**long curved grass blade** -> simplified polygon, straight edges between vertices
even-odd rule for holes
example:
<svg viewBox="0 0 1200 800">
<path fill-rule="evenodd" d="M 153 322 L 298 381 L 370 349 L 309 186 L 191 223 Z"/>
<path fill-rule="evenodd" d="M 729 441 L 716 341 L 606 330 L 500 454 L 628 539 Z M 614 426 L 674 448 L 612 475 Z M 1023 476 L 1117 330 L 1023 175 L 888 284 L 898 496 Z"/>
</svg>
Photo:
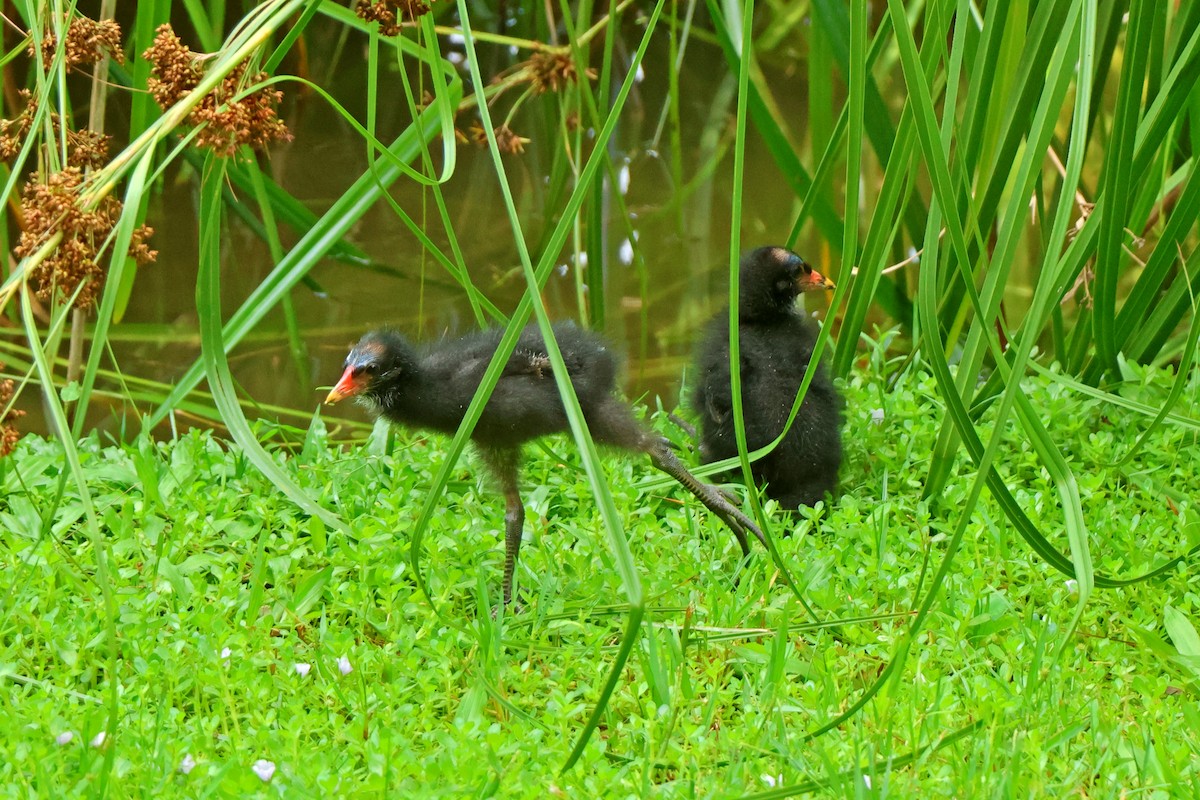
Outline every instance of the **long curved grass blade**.
<svg viewBox="0 0 1200 800">
<path fill-rule="evenodd" d="M 750 68 L 753 42 L 751 34 L 753 15 L 753 0 L 744 0 L 741 16 L 727 21 L 727 29 L 741 33 L 740 39 L 735 42 L 738 68 L 738 95 L 733 172 L 733 192 L 731 204 L 731 231 L 728 256 L 728 309 L 729 363 L 733 421 L 738 454 L 738 464 L 747 487 L 755 486 L 747 450 L 747 440 L 744 416 L 741 377 L 739 306 L 740 281 L 738 272 L 741 247 L 741 225 L 745 154 L 745 141 Z M 752 489 L 748 493 L 756 517 L 768 541 L 771 542 L 771 532 L 766 525 L 758 493 Z"/>
<path fill-rule="evenodd" d="M 753 18 L 753 0 L 744 0 L 745 4 L 741 11 L 742 19 L 727 28 L 744 31 L 744 37 L 738 44 L 739 85 L 734 158 L 731 234 L 729 256 L 729 360 L 735 434 L 738 450 L 737 466 L 741 469 L 746 486 L 751 487 L 755 485 L 750 466 L 751 456 L 748 450 L 742 406 L 740 343 L 740 333 L 738 321 L 738 268 L 740 249 L 740 227 L 744 178 L 745 140 L 747 113 L 750 106 L 750 77 L 752 58 L 751 26 L 740 23 Z M 757 492 L 750 490 L 749 495 L 754 514 L 763 533 L 769 556 L 786 584 L 813 621 L 818 621 L 818 616 L 807 600 L 775 544 Z M 818 367 L 825 342 L 828 338 L 828 329 L 824 327 L 818 337 L 805 376 L 794 400 L 788 421 L 774 441 L 754 453 L 755 457 L 772 451 L 786 436 Z"/>
<path fill-rule="evenodd" d="M 441 184 L 436 181 L 427 187 L 432 194 L 453 258 L 448 257 L 426 232 L 425 226 L 412 219 L 405 209 L 387 191 L 382 194 L 397 216 L 422 245 L 423 252 L 432 257 L 450 274 L 465 292 L 477 324 L 485 327 L 488 317 L 494 321 L 507 322 L 507 317 L 474 283 L 467 268 L 458 237 L 453 234 L 453 225 Z M 410 113 L 415 118 L 419 112 L 418 101 L 408 76 L 409 71 L 403 61 L 404 49 L 396 49 L 397 67 Z M 428 42 L 437 43 L 437 35 L 430 14 L 422 17 L 422 32 Z M 428 172 L 433 172 L 433 163 L 427 141 L 421 139 L 421 161 Z M 443 82 L 440 59 L 434 58 L 429 61 L 435 85 Z M 448 120 L 443 120 L 443 124 L 453 125 L 453 116 Z M 373 91 L 368 95 L 374 97 Z"/>
<path fill-rule="evenodd" d="M 1054 132 L 1043 124 L 1035 132 L 1031 124 L 1039 103 L 1045 107 L 1047 89 L 1066 92 L 1066 77 L 1050 85 L 1045 78 L 1055 51 L 1056 36 L 1069 29 L 1063 17 L 1069 10 L 1067 2 L 1040 5 L 1031 21 L 1026 52 L 1021 55 L 1017 82 L 1014 88 L 1019 100 L 1011 106 L 1003 106 L 1004 128 L 991 154 L 982 157 L 987 165 L 976 179 L 982 187 L 982 199 L 967 207 L 970 217 L 959 212 L 960 204 L 949 205 L 953 185 L 945 156 L 947 148 L 934 146 L 928 134 L 918 137 L 937 190 L 941 194 L 948 237 L 960 268 L 958 275 L 949 270 L 941 275 L 942 288 L 952 288 L 954 300 L 946 306 L 958 315 L 947 336 L 947 349 L 957 345 L 958 329 L 972 310 L 976 316 L 957 368 L 957 384 L 963 397 L 976 379 L 987 348 L 991 346 L 989 328 L 996 316 L 1001 291 L 1012 265 L 1010 260 L 988 257 L 986 248 L 968 242 L 972 231 L 983 230 L 995 218 L 1003 190 L 1011 185 L 1009 179 L 1022 137 L 1031 132 L 1038 140 L 1027 144 L 1024 162 L 1028 163 L 1031 152 L 1039 156 L 1044 150 L 1040 141 Z M 946 419 L 935 445 L 924 492 L 927 498 L 941 494 L 960 440 L 954 426 Z M 918 118 L 932 119 L 932 98 L 924 80 Z M 1015 224 L 1019 218 L 1005 217 L 1010 239 L 1016 235 Z M 973 270 L 983 273 L 984 287 L 976 293 Z M 1009 195 L 1026 198 L 1028 179 Z M 1009 28 L 1006 35 L 1024 37 L 1024 31 Z M 931 123 L 918 124 L 919 134 Z M 986 269 L 987 263 L 995 263 L 999 269 Z M 993 102 L 987 113 L 996 113 Z M 1022 13 L 1014 6 L 1011 13 Z"/>
<path fill-rule="evenodd" d="M 527 291 L 521 298 L 497 347 L 497 353 L 483 378 L 480 389 L 466 411 L 460 429 L 448 446 L 446 460 L 430 488 L 429 496 L 413 529 L 410 559 L 418 586 L 433 606 L 433 601 L 420 575 L 419 555 L 425 531 L 436 507 L 437 499 L 444 490 L 454 465 L 462 452 L 503 365 L 506 354 L 512 351 L 518 335 L 532 313 L 531 300 Z M 612 104 L 613 111 L 608 115 L 595 138 L 592 150 L 579 174 L 575 189 L 565 202 L 559 219 L 541 254 L 535 273 L 538 287 L 543 286 L 554 266 L 556 257 L 573 229 L 573 220 L 586 198 L 605 159 L 604 152 L 617 126 L 619 115 L 615 109 L 622 108 L 636 81 L 636 69 L 631 67 Z M 648 41 L 644 39 L 634 55 L 633 65 L 639 65 Z M 668 478 L 661 485 L 668 485 Z"/>
<path fill-rule="evenodd" d="M 200 324 L 202 359 L 215 403 L 232 436 L 242 448 L 249 460 L 281 491 L 298 506 L 340 532 L 350 534 L 349 528 L 338 516 L 323 508 L 304 493 L 261 445 L 253 434 L 237 400 L 234 385 L 226 357 L 226 344 L 222 335 L 220 305 L 220 237 L 223 206 L 221 195 L 225 160 L 210 156 L 201 185 L 201 197 L 199 249 L 199 270 L 196 293 L 197 312 Z"/>
</svg>

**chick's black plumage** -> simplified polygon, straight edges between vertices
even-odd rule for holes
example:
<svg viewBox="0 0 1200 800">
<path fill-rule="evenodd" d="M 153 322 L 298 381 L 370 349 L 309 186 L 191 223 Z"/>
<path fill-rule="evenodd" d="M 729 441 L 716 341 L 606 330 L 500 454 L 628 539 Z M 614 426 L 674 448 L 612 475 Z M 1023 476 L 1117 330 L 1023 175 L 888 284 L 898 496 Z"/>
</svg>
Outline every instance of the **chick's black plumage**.
<svg viewBox="0 0 1200 800">
<path fill-rule="evenodd" d="M 342 377 L 326 399 L 330 403 L 354 395 L 365 401 L 376 413 L 397 424 L 455 434 L 503 336 L 501 329 L 492 329 L 416 347 L 393 331 L 375 331 L 364 335 L 347 356 Z M 470 437 L 500 481 L 506 499 L 505 532 L 506 551 L 503 588 L 504 604 L 511 602 L 513 575 L 523 531 L 524 512 L 517 482 L 521 444 L 538 437 L 567 431 L 569 426 L 542 333 L 534 324 L 523 330 Z M 655 466 L 673 476 L 732 529 L 744 553 L 748 552 L 747 531 L 764 540 L 756 525 L 712 486 L 700 482 L 686 470 L 665 440 L 637 422 L 629 405 L 615 396 L 618 360 L 603 338 L 569 323 L 553 325 L 553 333 L 590 432 L 596 443 L 648 454 Z"/>
<path fill-rule="evenodd" d="M 818 330 L 815 323 L 796 309 L 795 300 L 800 292 L 831 288 L 832 284 L 793 253 L 782 247 L 761 247 L 744 255 L 740 261 L 738 318 L 742 407 L 748 449 L 752 451 L 771 443 L 784 428 L 809 363 Z M 841 399 L 824 365 L 820 363 L 787 435 L 773 451 L 750 465 L 757 483 L 766 485 L 767 494 L 787 508 L 813 504 L 835 490 L 842 454 L 840 427 Z M 729 314 L 728 306 L 708 323 L 696 356 L 696 382 L 689 402 L 701 418 L 701 457 L 707 463 L 737 456 L 730 375 Z"/>
<path fill-rule="evenodd" d="M 504 333 L 499 328 L 472 333 L 457 339 L 416 346 L 394 331 L 368 332 L 347 356 L 346 368 L 361 367 L 367 380 L 356 394 L 391 422 L 452 434 L 456 432 Z M 568 423 L 541 333 L 535 325 L 523 330 L 474 429 L 471 439 L 484 448 L 514 448 L 534 438 L 568 430 Z M 618 361 L 601 337 L 568 323 L 553 327 L 573 387 L 596 441 L 627 448 L 637 447 L 640 432 L 627 407 L 614 396 Z"/>
</svg>

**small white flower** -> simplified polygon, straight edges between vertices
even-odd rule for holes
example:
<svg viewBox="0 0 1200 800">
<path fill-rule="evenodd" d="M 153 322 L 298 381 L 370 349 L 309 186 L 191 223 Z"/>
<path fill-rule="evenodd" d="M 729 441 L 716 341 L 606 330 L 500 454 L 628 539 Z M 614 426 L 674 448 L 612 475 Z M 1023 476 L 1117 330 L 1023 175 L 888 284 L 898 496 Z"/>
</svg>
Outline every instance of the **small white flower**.
<svg viewBox="0 0 1200 800">
<path fill-rule="evenodd" d="M 91 739 L 90 746 L 94 748 L 99 748 L 103 746 L 106 740 L 106 731 L 100 731 Z"/>
<path fill-rule="evenodd" d="M 223 661 L 224 666 L 228 667 L 230 664 L 230 659 L 232 651 L 229 647 L 224 647 L 221 652 L 220 656 Z"/>
<path fill-rule="evenodd" d="M 296 672 L 301 678 L 307 677 L 311 669 L 311 663 L 297 663 L 293 666 Z"/>
<path fill-rule="evenodd" d="M 178 766 L 178 771 L 182 774 L 187 775 L 193 770 L 197 763 L 190 753 L 185 755 Z"/>
<path fill-rule="evenodd" d="M 863 783 L 867 789 L 873 788 L 872 787 L 871 779 L 869 775 L 863 775 Z"/>
<path fill-rule="evenodd" d="M 64 746 L 73 741 L 74 736 L 73 732 L 68 730 L 58 734 L 55 738 L 56 743 L 61 746 Z"/>
<path fill-rule="evenodd" d="M 871 420 L 873 424 L 878 425 L 882 424 L 885 416 L 885 411 L 881 408 L 876 408 L 871 411 Z"/>
<path fill-rule="evenodd" d="M 270 781 L 275 771 L 276 767 L 275 763 L 265 759 L 259 759 L 252 765 L 252 769 L 259 778 L 264 782 Z"/>
<path fill-rule="evenodd" d="M 1065 585 L 1069 593 L 1074 594 L 1079 593 L 1078 584 L 1077 580 L 1072 578 L 1065 581 Z"/>
<path fill-rule="evenodd" d="M 774 776 L 769 774 L 763 774 L 759 777 L 770 789 L 783 784 L 782 774 Z"/>
<path fill-rule="evenodd" d="M 340 656 L 337 662 L 337 665 L 339 670 L 343 676 L 350 674 L 353 670 L 353 669 L 347 656 Z"/>
</svg>

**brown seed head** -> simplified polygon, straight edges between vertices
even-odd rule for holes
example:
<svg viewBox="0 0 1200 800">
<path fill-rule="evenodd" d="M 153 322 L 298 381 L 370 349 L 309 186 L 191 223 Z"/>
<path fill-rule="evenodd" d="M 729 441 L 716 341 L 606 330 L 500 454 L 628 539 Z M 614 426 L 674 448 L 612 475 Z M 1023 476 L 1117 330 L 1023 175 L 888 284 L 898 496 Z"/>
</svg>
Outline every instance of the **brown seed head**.
<svg viewBox="0 0 1200 800">
<path fill-rule="evenodd" d="M 21 258 L 37 253 L 58 231 L 62 234 L 60 242 L 51 254 L 33 267 L 29 277 L 40 299 L 51 299 L 56 287 L 67 297 L 79 291 L 75 299 L 76 308 L 87 308 L 93 305 L 103 286 L 108 269 L 100 263 L 106 259 L 105 248 L 121 214 L 123 204 L 115 198 L 106 195 L 93 209 L 85 209 L 81 202 L 82 171 L 76 167 L 69 167 L 42 180 L 35 172 L 26 184 L 22 196 L 26 224 L 14 253 Z M 143 224 L 132 233 L 129 255 L 140 263 L 152 262 L 157 254 L 147 246 L 146 241 L 153 231 Z"/>
<path fill-rule="evenodd" d="M 520 136 L 513 131 L 506 125 L 499 125 L 494 131 L 497 142 L 498 149 L 502 152 L 506 152 L 515 155 L 523 154 L 524 150 L 524 145 L 529 143 L 532 140 Z"/>
<path fill-rule="evenodd" d="M 272 88 L 263 88 L 243 96 L 238 96 L 246 83 L 262 83 L 269 77 L 263 72 L 245 80 L 247 64 L 243 63 L 230 72 L 216 89 L 204 97 L 188 116 L 188 124 L 203 128 L 197 135 L 197 144 L 211 149 L 219 155 L 232 156 L 240 146 L 263 147 L 274 141 L 290 141 L 292 137 L 286 126 L 277 114 L 276 108 L 282 99 L 282 92 Z M 183 45 L 168 24 L 159 28 L 153 45 L 142 56 L 152 62 L 152 76 L 148 82 L 148 88 L 162 108 L 168 108 L 194 89 L 203 78 L 202 58 Z"/>
<path fill-rule="evenodd" d="M 65 41 L 65 61 L 68 68 L 95 63 L 107 56 L 120 63 L 124 63 L 124 55 L 121 46 L 121 29 L 114 19 L 98 21 L 82 16 L 76 16 L 69 23 Z M 55 35 L 51 32 L 44 37 L 41 46 L 43 53 L 48 54 L 55 50 L 57 43 Z M 36 52 L 32 43 L 28 47 L 29 56 L 33 56 Z"/>
<path fill-rule="evenodd" d="M 98 168 L 107 162 L 110 137 L 87 129 L 75 131 L 68 128 L 66 132 L 68 165 L 84 168 Z M 8 160 L 16 157 L 30 131 L 38 109 L 36 101 L 29 90 L 20 90 L 19 95 L 25 102 L 25 109 L 12 120 L 0 120 L 0 159 Z M 51 110 L 47 115 L 56 138 L 60 135 L 62 128 L 60 117 Z"/>
<path fill-rule="evenodd" d="M 12 452 L 20 436 L 15 424 L 18 419 L 24 416 L 25 412 L 9 408 L 14 392 L 14 382 L 10 379 L 0 380 L 0 457 L 6 456 Z M 0 363 L 0 369 L 4 368 L 4 364 Z"/>
<path fill-rule="evenodd" d="M 399 35 L 402 28 L 402 21 L 412 22 L 430 11 L 430 4 L 424 0 L 378 0 L 374 2 L 367 0 L 358 0 L 355 6 L 355 14 L 366 22 L 378 22 L 380 26 L 379 31 L 381 35 L 392 37 Z"/>
<path fill-rule="evenodd" d="M 554 52 L 535 52 L 528 62 L 532 84 L 537 92 L 544 93 L 549 91 L 558 92 L 569 85 L 579 81 L 579 73 L 574 60 L 569 52 L 556 51 Z M 583 74 L 590 79 L 595 77 L 594 71 L 589 69 Z"/>
</svg>

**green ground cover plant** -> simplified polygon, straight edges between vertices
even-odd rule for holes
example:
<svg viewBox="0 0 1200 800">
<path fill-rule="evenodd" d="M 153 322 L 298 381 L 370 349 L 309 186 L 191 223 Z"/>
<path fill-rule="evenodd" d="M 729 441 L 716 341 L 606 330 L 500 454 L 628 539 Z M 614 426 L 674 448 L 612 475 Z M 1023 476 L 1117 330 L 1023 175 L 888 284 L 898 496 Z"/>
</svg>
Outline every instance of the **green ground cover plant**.
<svg viewBox="0 0 1200 800">
<path fill-rule="evenodd" d="M 0 313 L 0 697 L 8 725 L 0 743 L 0 789 L 16 796 L 765 796 L 1198 796 L 1195 595 L 1198 272 L 1200 12 L 1199 0 L 608 1 L 519 4 L 290 0 L 79 4 L 13 0 L 2 43 Z M 731 538 L 643 462 L 598 453 L 564 379 L 572 435 L 529 450 L 527 543 L 519 566 L 528 611 L 495 616 L 502 505 L 482 483 L 466 442 L 520 328 L 566 316 L 629 346 L 631 372 L 678 382 L 695 329 L 736 290 L 737 253 L 766 242 L 793 247 L 836 281 L 816 347 L 845 388 L 847 460 L 836 504 L 792 517 L 743 489 L 742 506 L 771 530 L 771 548 L 739 566 Z M 328 369 L 319 345 L 356 339 L 369 324 L 353 296 L 359 292 L 416 339 L 493 324 L 507 329 L 495 361 L 454 438 L 388 431 L 313 414 Z M 657 428 L 687 451 L 687 438 L 637 384 Z M 151 250 L 172 251 L 185 268 L 155 283 Z M 352 144 L 353 156 L 325 161 L 316 128 Z M 184 206 L 185 231 L 152 234 L 171 202 Z M 320 179 L 315 190 L 293 182 L 287 156 Z M 148 298 L 161 317 L 129 322 L 134 300 Z M 285 381 L 301 388 L 289 404 L 265 399 Z M 130 342 L 167 367 L 149 375 Z M 244 365 L 260 348 L 276 356 L 256 372 Z M 751 452 L 722 467 L 748 477 Z"/>
<path fill-rule="evenodd" d="M 847 379 L 847 459 L 838 503 L 790 518 L 768 503 L 771 528 L 817 619 L 799 607 L 761 550 L 742 570 L 733 538 L 640 460 L 612 454 L 603 463 L 648 601 L 630 661 L 575 769 L 562 772 L 621 636 L 625 599 L 579 457 L 565 436 L 531 452 L 525 475 L 530 522 L 518 576 L 530 602 L 526 613 L 494 618 L 504 513 L 470 457 L 458 465 L 432 519 L 419 560 L 411 562 L 409 533 L 447 439 L 378 427 L 349 448 L 331 442 L 319 418 L 307 429 L 258 429 L 282 470 L 311 496 L 352 523 L 352 535 L 338 534 L 282 496 L 234 444 L 198 430 L 168 442 L 81 443 L 80 460 L 110 554 L 109 589 L 118 608 L 117 741 L 96 742 L 107 721 L 106 622 L 90 539 L 80 535 L 81 499 L 63 476 L 60 443 L 29 436 L 1 467 L 5 608 L 0 618 L 6 735 L 0 748 L 0 781 L 12 797 L 85 794 L 109 747 L 117 750 L 109 790 L 116 796 L 545 796 L 780 797 L 811 792 L 855 796 L 1189 796 L 1199 787 L 1200 712 L 1195 579 L 1183 565 L 1124 590 L 1097 590 L 1076 622 L 1079 585 L 1025 548 L 992 499 L 980 501 L 924 627 L 885 686 L 857 715 L 823 737 L 806 737 L 856 701 L 890 662 L 951 540 L 937 507 L 962 504 L 972 472 L 959 462 L 939 499 L 922 500 L 919 491 L 937 430 L 935 381 L 918 361 L 891 375 L 881 351 Z M 1113 401 L 1090 396 L 1054 370 L 1026 380 L 1023 387 L 1049 420 L 1086 497 L 1096 573 L 1120 578 L 1158 567 L 1200 540 L 1195 418 L 1172 419 L 1131 450 L 1173 383 L 1163 370 L 1130 368 Z M 1054 487 L 1028 442 L 1012 426 L 1001 434 L 1003 479 L 1058 548 L 1067 549 Z M 659 413 L 653 424 L 686 447 L 688 437 Z M 259 760 L 275 765 L 269 784 L 254 769 Z M 1184 388 L 1189 405 L 1200 396 L 1200 379 Z"/>
</svg>

